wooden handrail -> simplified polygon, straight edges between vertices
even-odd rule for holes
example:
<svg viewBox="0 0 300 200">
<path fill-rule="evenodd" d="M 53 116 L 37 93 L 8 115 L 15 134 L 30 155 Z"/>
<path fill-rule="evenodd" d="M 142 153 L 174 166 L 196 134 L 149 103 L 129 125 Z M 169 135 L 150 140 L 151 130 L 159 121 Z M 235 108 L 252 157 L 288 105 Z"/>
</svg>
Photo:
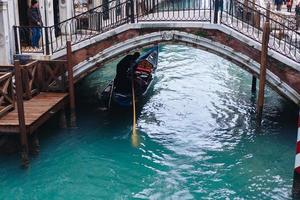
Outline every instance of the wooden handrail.
<svg viewBox="0 0 300 200">
<path fill-rule="evenodd" d="M 11 72 L 0 72 L 0 117 L 4 116 L 7 113 L 15 107 L 15 100 L 13 90 L 13 80 L 12 82 L 13 73 Z"/>
</svg>

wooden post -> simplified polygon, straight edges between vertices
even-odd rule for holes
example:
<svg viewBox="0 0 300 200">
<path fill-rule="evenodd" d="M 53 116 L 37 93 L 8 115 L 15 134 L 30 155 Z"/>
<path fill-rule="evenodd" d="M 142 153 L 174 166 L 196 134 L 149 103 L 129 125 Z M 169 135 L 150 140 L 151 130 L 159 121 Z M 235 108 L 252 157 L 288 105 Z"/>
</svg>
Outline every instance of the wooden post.
<svg viewBox="0 0 300 200">
<path fill-rule="evenodd" d="M 28 154 L 28 141 L 26 128 L 25 119 L 24 109 L 23 100 L 23 95 L 22 80 L 20 63 L 17 59 L 15 62 L 15 73 L 16 93 L 16 97 L 18 114 L 19 126 L 21 149 L 21 159 L 22 165 L 23 167 L 27 167 L 29 163 Z"/>
<path fill-rule="evenodd" d="M 251 91 L 252 93 L 256 93 L 256 84 L 257 80 L 255 76 L 252 76 L 252 84 Z"/>
<path fill-rule="evenodd" d="M 71 42 L 69 41 L 67 41 L 67 61 L 68 79 L 69 92 L 70 106 L 70 126 L 72 127 L 76 127 L 76 119 L 75 104 L 75 100 L 74 85 L 73 68 L 73 59 L 71 47 Z"/>
<path fill-rule="evenodd" d="M 260 71 L 259 78 L 259 93 L 257 105 L 257 114 L 259 126 L 261 124 L 262 114 L 264 102 L 264 92 L 265 88 L 266 72 L 267 57 L 268 49 L 269 38 L 270 30 L 270 26 L 268 22 L 265 22 L 263 30 L 262 44 L 261 53 Z"/>
</svg>

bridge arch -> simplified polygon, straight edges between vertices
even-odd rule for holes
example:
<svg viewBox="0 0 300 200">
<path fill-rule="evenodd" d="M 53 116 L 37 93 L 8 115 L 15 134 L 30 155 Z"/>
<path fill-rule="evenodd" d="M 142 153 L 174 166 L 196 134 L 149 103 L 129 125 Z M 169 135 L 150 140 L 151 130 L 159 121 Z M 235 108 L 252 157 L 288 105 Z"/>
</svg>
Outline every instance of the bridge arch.
<svg viewBox="0 0 300 200">
<path fill-rule="evenodd" d="M 78 60 L 74 68 L 74 72 L 75 80 L 77 81 L 89 74 L 106 63 L 132 51 L 155 44 L 181 44 L 204 50 L 220 56 L 238 65 L 255 76 L 258 76 L 260 64 L 252 57 L 229 46 L 205 37 L 205 32 L 194 32 L 187 29 L 183 30 L 153 30 L 149 31 L 133 30 L 128 30 L 124 32 L 118 33 L 115 32 L 113 38 L 108 37 L 106 40 L 96 41 L 88 46 L 93 51 L 97 52 L 93 54 L 86 52 L 86 54 L 82 53 L 82 49 L 74 52 L 75 56 Z M 285 96 L 300 106 L 300 94 L 291 87 L 279 77 L 271 71 L 267 69 L 267 75 L 266 79 L 270 86 L 281 95 Z M 98 45 L 104 48 L 100 50 L 94 45 Z M 113 42 L 113 39 L 117 39 L 117 42 Z M 83 56 L 84 59 L 78 59 Z M 86 47 L 85 51 L 89 51 Z"/>
</svg>

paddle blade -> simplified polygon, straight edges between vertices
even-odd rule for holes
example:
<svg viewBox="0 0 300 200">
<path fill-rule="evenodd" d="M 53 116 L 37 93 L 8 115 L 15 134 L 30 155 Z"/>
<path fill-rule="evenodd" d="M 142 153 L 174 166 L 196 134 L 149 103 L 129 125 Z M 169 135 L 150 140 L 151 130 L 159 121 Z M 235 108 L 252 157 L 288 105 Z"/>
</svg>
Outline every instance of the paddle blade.
<svg viewBox="0 0 300 200">
<path fill-rule="evenodd" d="M 136 132 L 136 130 L 133 130 L 132 134 L 131 135 L 131 142 L 133 147 L 138 147 L 140 145 L 140 141 L 139 136 Z"/>
</svg>

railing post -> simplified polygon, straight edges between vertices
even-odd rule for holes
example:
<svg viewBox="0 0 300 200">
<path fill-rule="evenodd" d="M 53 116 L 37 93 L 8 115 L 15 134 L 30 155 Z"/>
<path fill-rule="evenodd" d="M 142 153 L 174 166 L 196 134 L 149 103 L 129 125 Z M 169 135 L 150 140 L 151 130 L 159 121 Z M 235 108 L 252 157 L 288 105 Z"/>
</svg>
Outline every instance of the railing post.
<svg viewBox="0 0 300 200">
<path fill-rule="evenodd" d="M 15 26 L 13 26 L 14 33 L 15 45 L 15 50 L 16 54 L 17 54 L 21 53 L 19 51 L 19 40 L 17 32 L 17 27 Z"/>
<path fill-rule="evenodd" d="M 48 30 L 49 28 L 48 27 L 44 27 L 45 33 L 45 43 L 46 51 L 46 55 L 50 55 L 50 46 L 49 39 Z"/>
<path fill-rule="evenodd" d="M 262 45 L 261 50 L 260 70 L 259 79 L 259 93 L 257 105 L 257 120 L 260 126 L 261 123 L 264 101 L 264 92 L 265 88 L 266 72 L 267 57 L 268 49 L 269 38 L 270 30 L 270 26 L 268 22 L 265 22 L 263 29 Z"/>
<path fill-rule="evenodd" d="M 130 0 L 130 11 L 131 9 L 130 13 L 131 23 L 134 23 L 135 22 L 134 15 L 135 17 L 134 8 L 134 0 Z"/>
<path fill-rule="evenodd" d="M 260 20 L 261 17 L 260 10 L 257 10 L 256 15 L 255 13 L 254 26 L 255 27 L 258 29 L 260 29 L 260 22 L 261 18 Z"/>
<path fill-rule="evenodd" d="M 136 0 L 136 20 L 138 21 L 136 21 L 138 24 L 139 11 L 140 13 L 139 8 L 142 9 L 142 2 L 139 3 L 138 0 Z M 141 11 L 141 13 L 142 13 L 142 12 Z"/>
<path fill-rule="evenodd" d="M 244 21 L 248 21 L 248 19 L 247 19 L 249 7 L 248 6 L 248 0 L 244 0 L 243 5 L 243 19 Z"/>
<path fill-rule="evenodd" d="M 18 113 L 20 141 L 21 145 L 21 158 L 22 166 L 24 167 L 28 167 L 29 162 L 28 155 L 28 141 L 26 128 L 25 119 L 24 109 L 23 100 L 23 95 L 22 80 L 20 63 L 17 59 L 14 63 L 15 63 L 15 75 L 16 93 L 17 107 Z"/>
<path fill-rule="evenodd" d="M 218 22 L 218 17 L 219 5 L 219 1 L 221 0 L 215 0 L 214 9 L 214 23 L 217 24 Z"/>
<path fill-rule="evenodd" d="M 70 108 L 70 126 L 72 127 L 76 127 L 76 119 L 75 104 L 75 100 L 74 85 L 73 68 L 73 57 L 71 47 L 71 42 L 69 41 L 67 41 L 67 64 L 68 76 L 69 90 Z"/>
</svg>

